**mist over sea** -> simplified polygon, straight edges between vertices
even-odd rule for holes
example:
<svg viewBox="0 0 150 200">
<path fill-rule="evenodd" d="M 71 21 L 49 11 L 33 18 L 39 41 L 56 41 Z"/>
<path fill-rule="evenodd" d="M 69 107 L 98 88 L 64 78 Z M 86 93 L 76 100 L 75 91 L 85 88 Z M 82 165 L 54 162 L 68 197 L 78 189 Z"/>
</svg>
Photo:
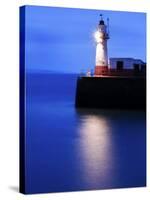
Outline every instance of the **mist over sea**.
<svg viewBox="0 0 150 200">
<path fill-rule="evenodd" d="M 26 160 L 26 188 L 29 193 L 85 190 L 130 187 L 136 187 L 145 186 L 146 182 L 146 120 L 144 111 L 132 110 L 80 109 L 75 109 L 75 95 L 77 74 L 26 73 Z"/>
</svg>

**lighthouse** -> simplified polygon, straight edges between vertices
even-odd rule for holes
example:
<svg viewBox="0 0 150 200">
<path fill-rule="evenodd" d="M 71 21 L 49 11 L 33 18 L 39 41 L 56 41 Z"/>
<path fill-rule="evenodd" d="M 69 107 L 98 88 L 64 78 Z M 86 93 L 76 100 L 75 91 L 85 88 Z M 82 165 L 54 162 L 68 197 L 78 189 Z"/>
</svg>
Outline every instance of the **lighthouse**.
<svg viewBox="0 0 150 200">
<path fill-rule="evenodd" d="M 109 19 L 107 19 L 107 26 L 105 23 L 102 15 L 100 15 L 101 17 L 97 30 L 95 33 L 96 47 L 96 63 L 94 73 L 95 76 L 98 76 L 107 74 L 108 70 L 108 58 L 107 45 L 107 41 L 109 38 L 109 23 Z"/>
<path fill-rule="evenodd" d="M 108 61 L 107 42 L 109 38 L 109 20 L 105 23 L 102 14 L 97 28 L 97 30 L 95 33 L 96 47 L 96 57 L 95 61 L 94 76 L 88 69 L 86 76 L 81 76 L 77 79 L 76 94 L 75 106 L 78 108 L 116 108 L 141 109 L 146 109 L 146 63 L 139 59 L 135 59 L 130 57 L 123 58 L 121 57 L 113 58 L 109 58 L 109 65 Z"/>
</svg>

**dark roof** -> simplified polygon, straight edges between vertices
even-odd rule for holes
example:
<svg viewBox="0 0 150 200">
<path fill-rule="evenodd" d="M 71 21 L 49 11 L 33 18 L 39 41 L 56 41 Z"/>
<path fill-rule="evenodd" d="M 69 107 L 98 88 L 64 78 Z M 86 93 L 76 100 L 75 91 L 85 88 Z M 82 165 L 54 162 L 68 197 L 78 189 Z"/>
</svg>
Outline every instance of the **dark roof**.
<svg viewBox="0 0 150 200">
<path fill-rule="evenodd" d="M 104 20 L 100 20 L 99 23 L 99 25 L 104 25 Z"/>
</svg>

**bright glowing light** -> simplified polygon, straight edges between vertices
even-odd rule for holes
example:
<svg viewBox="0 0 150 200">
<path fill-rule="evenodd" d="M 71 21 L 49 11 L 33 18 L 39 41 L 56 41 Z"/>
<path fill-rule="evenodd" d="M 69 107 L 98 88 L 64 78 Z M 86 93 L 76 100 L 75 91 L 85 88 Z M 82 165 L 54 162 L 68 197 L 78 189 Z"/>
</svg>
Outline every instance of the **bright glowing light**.
<svg viewBox="0 0 150 200">
<path fill-rule="evenodd" d="M 95 40 L 98 41 L 99 39 L 99 35 L 100 37 L 99 32 L 100 31 L 96 31 L 94 34 Z"/>
<path fill-rule="evenodd" d="M 102 36 L 101 32 L 97 31 L 94 33 L 94 37 L 97 43 L 101 43 L 102 41 Z"/>
</svg>

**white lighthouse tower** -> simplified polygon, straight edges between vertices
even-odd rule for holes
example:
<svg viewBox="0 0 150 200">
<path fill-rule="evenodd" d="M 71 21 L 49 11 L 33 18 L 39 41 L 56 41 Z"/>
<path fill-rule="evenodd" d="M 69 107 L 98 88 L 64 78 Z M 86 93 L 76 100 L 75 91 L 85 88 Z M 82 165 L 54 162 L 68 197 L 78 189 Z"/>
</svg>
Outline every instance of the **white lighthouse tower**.
<svg viewBox="0 0 150 200">
<path fill-rule="evenodd" d="M 107 19 L 107 25 L 105 25 L 105 23 L 103 19 L 102 14 L 101 16 L 100 14 L 101 18 L 99 22 L 98 28 L 95 34 L 96 44 L 96 62 L 95 71 L 94 73 L 96 76 L 103 75 L 107 74 L 108 70 L 108 60 L 107 45 L 107 41 L 109 38 L 109 32 L 108 28 L 109 24 L 109 19 Z"/>
</svg>

